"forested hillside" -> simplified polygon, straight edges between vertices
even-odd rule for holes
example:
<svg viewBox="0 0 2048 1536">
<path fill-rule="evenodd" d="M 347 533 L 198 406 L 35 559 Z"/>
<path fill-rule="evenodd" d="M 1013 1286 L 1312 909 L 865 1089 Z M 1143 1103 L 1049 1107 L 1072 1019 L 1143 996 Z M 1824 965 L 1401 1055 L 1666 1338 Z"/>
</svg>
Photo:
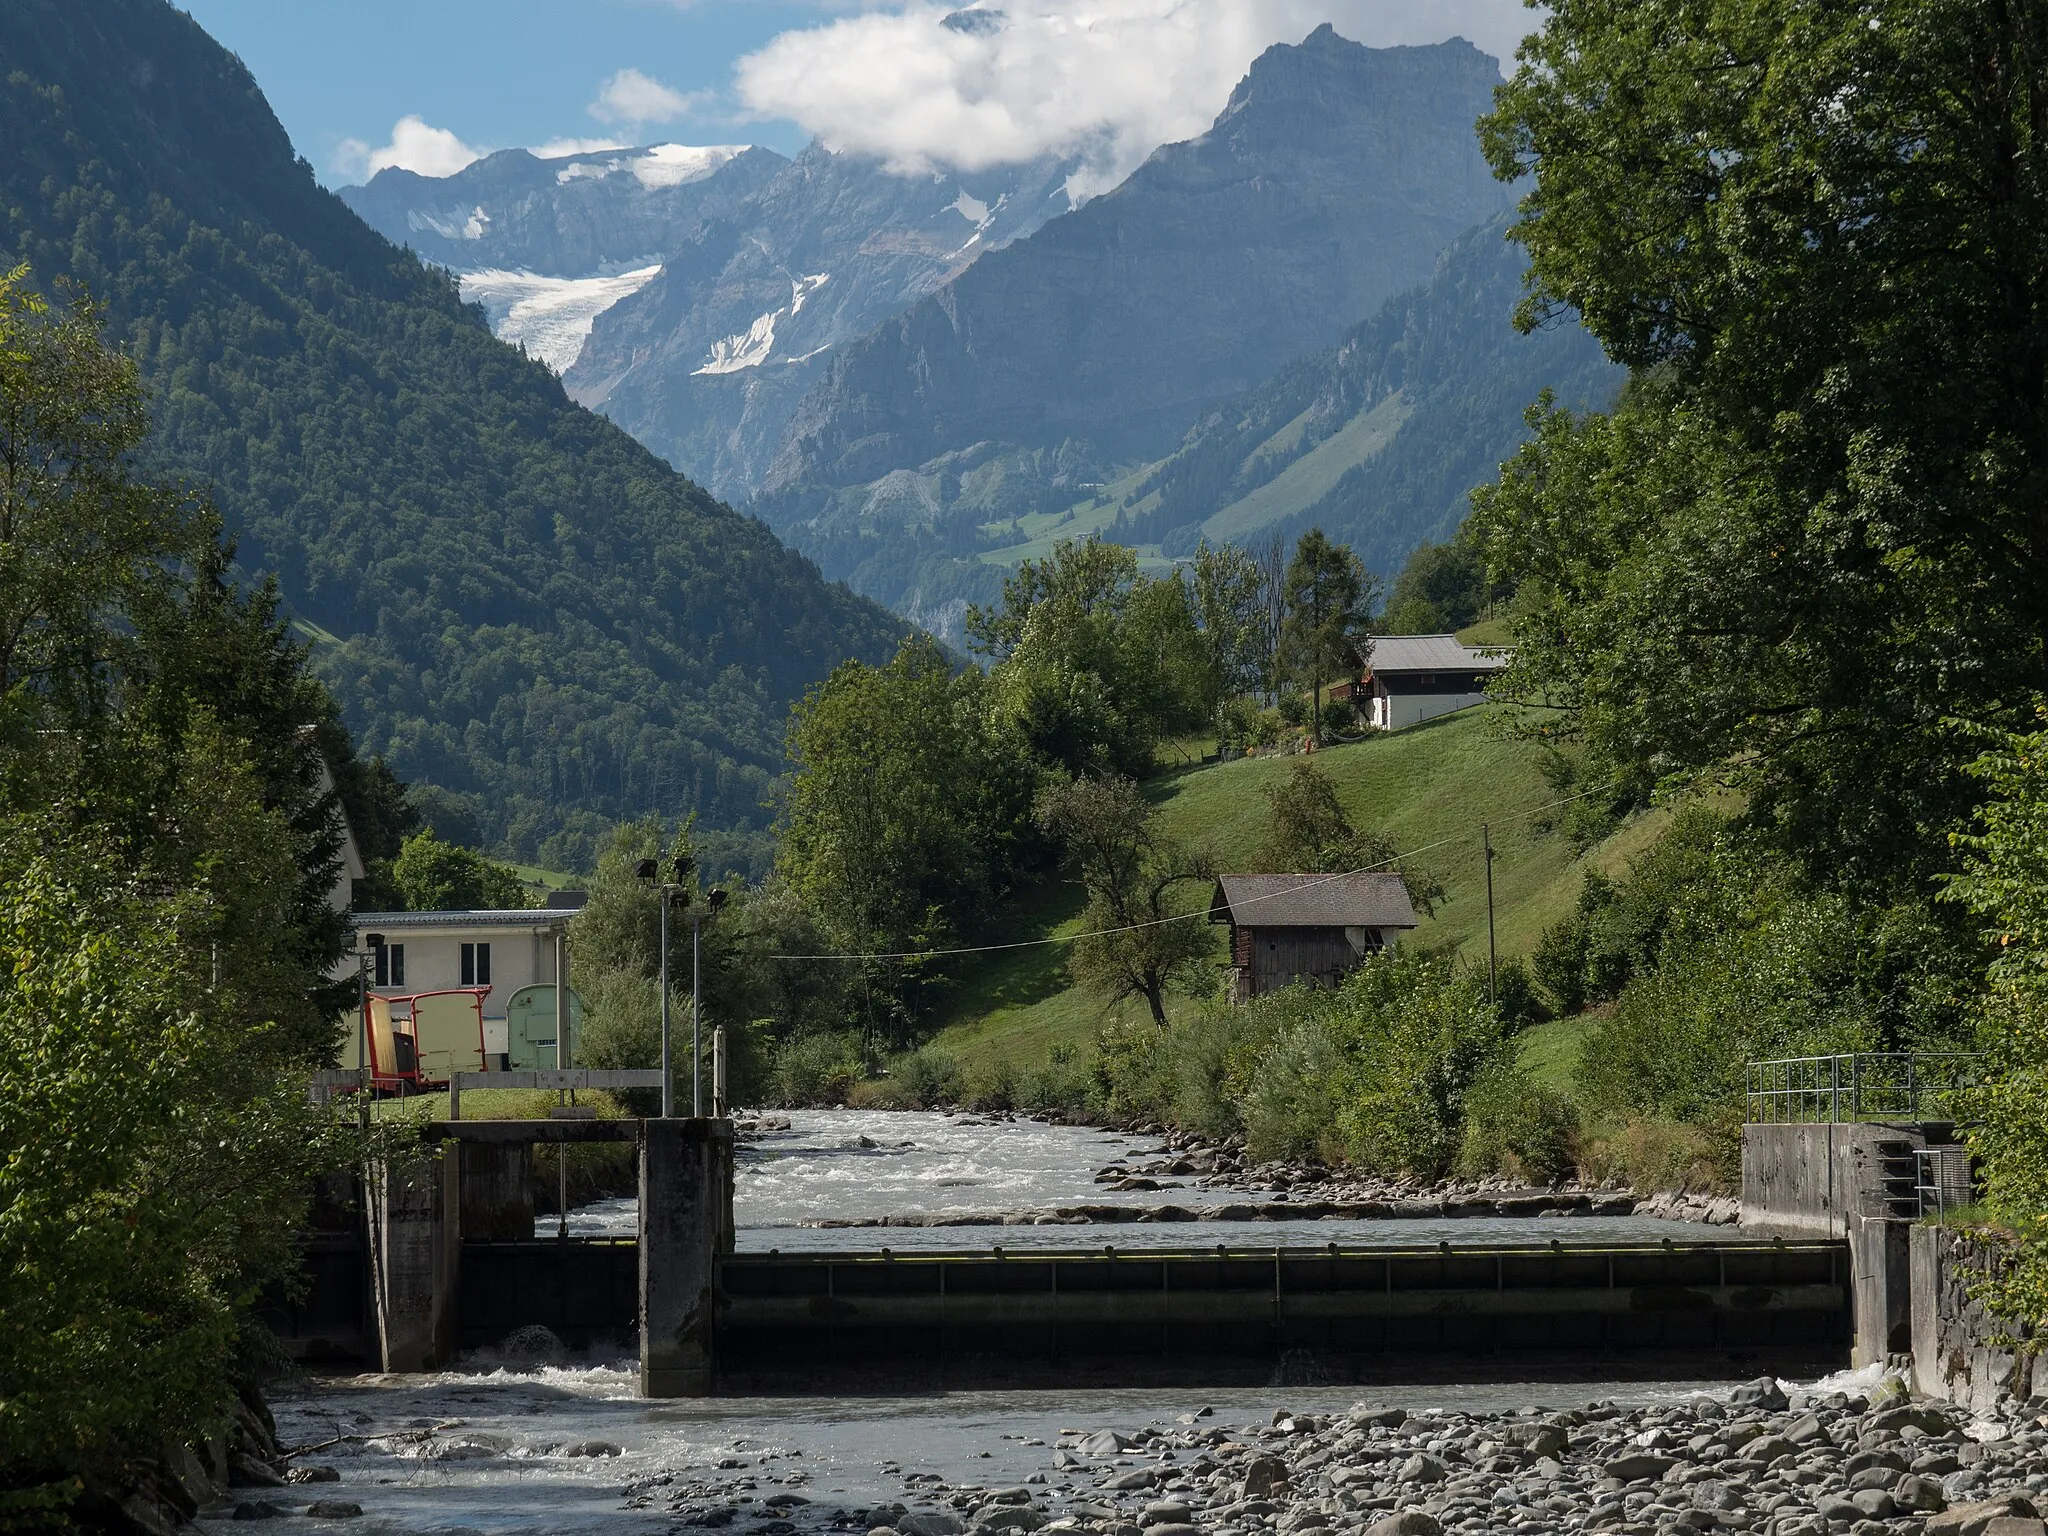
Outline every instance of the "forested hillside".
<svg viewBox="0 0 2048 1536">
<path fill-rule="evenodd" d="M 887 655 L 901 627 L 779 545 L 764 526 L 724 509 L 614 427 L 572 404 L 548 371 L 496 340 L 448 279 L 390 245 L 316 184 L 243 66 L 164 0 L 20 0 L 0 13 L 0 263 L 29 262 L 38 283 L 80 283 L 105 306 L 111 334 L 134 352 L 152 395 L 151 470 L 211 491 L 237 538 L 245 570 L 273 570 L 365 752 L 385 754 L 400 774 L 463 796 L 494 843 L 551 862 L 581 863 L 602 825 L 633 814 L 699 812 L 713 827 L 760 823 L 789 702 L 848 655 Z"/>
</svg>

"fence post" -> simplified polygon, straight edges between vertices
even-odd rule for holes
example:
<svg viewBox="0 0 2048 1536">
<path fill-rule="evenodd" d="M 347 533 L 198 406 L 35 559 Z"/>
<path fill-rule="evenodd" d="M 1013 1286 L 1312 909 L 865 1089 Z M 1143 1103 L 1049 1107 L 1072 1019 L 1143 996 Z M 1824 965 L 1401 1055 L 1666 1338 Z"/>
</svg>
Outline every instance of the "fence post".
<svg viewBox="0 0 2048 1536">
<path fill-rule="evenodd" d="M 1917 1122 L 1920 1118 L 1919 1112 L 1916 1067 L 1916 1057 L 1909 1053 L 1907 1057 L 1907 1072 L 1908 1112 L 1909 1117 Z"/>
<path fill-rule="evenodd" d="M 1852 1122 L 1861 1122 L 1861 1084 L 1863 1057 L 1862 1053 L 1856 1053 L 1851 1055 L 1852 1083 Z"/>
</svg>

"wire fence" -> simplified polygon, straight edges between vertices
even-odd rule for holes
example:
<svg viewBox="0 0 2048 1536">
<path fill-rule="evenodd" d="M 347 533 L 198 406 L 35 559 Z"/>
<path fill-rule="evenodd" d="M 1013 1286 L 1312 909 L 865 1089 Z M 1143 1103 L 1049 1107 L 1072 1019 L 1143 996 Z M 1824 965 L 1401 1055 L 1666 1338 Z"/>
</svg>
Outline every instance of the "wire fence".
<svg viewBox="0 0 2048 1536">
<path fill-rule="evenodd" d="M 1790 1058 L 1749 1063 L 1747 1121 L 1760 1124 L 1850 1123 L 1860 1121 L 1957 1121 L 1966 1113 L 1968 1092 L 1980 1081 L 1983 1057 L 1976 1053 L 1891 1052 Z"/>
</svg>

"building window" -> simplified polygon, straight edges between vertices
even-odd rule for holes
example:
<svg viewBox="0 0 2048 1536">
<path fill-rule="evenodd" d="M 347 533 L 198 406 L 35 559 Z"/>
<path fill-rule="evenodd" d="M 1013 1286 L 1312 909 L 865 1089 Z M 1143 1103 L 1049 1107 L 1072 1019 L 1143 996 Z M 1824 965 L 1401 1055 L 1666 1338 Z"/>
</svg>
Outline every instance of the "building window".
<svg viewBox="0 0 2048 1536">
<path fill-rule="evenodd" d="M 390 951 L 387 946 L 379 945 L 372 949 L 372 984 L 378 988 L 390 986 L 389 963 Z"/>
<path fill-rule="evenodd" d="M 405 947 L 402 943 L 388 946 L 390 965 L 390 986 L 399 987 L 406 985 L 405 960 Z"/>
<path fill-rule="evenodd" d="M 491 986 L 491 947 L 489 943 L 463 943 L 460 947 L 460 986 Z"/>
</svg>

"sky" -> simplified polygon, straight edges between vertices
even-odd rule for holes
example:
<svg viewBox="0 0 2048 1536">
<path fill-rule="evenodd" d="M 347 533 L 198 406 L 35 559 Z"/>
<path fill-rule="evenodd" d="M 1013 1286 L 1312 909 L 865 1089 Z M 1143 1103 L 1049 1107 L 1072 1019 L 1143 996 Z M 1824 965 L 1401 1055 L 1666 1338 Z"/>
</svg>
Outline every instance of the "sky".
<svg viewBox="0 0 2048 1536">
<path fill-rule="evenodd" d="M 757 143 L 792 154 L 814 136 L 912 175 L 946 165 L 964 171 L 1053 153 L 1082 161 L 1081 194 L 1116 183 L 1157 145 L 1201 133 L 1257 53 L 1276 42 L 1296 42 L 1326 20 L 1345 36 L 1380 47 L 1466 37 L 1506 64 L 1534 17 L 1518 0 L 799 0 L 180 0 L 200 24 L 247 63 L 299 149 L 329 186 L 362 180 L 389 165 L 445 176 L 487 151 L 515 146 L 571 154 L 604 145 Z"/>
</svg>

